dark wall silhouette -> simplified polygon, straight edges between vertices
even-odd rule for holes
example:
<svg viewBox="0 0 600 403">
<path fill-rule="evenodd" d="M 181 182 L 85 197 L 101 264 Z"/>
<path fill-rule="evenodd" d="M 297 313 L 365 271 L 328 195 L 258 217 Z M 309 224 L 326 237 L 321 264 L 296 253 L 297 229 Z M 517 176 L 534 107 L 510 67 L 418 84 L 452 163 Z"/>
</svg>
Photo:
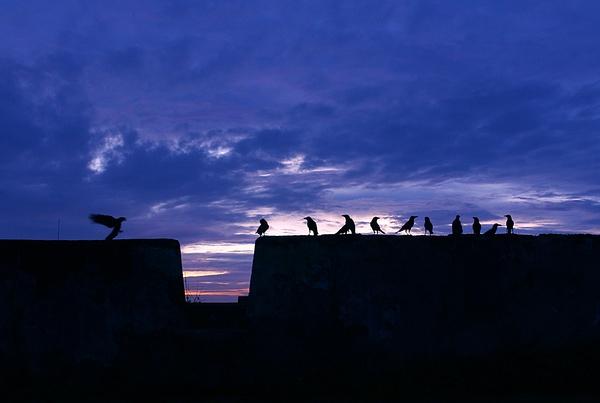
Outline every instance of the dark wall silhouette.
<svg viewBox="0 0 600 403">
<path fill-rule="evenodd" d="M 0 241 L 0 356 L 3 362 L 15 362 L 33 373 L 51 373 L 54 367 L 82 362 L 95 362 L 102 365 L 109 364 L 120 352 L 120 344 L 129 337 L 152 333 L 177 326 L 184 298 L 180 248 L 177 240 L 158 240 L 70 241 Z"/>
<path fill-rule="evenodd" d="M 446 356 L 486 356 L 505 350 L 526 352 L 530 349 L 552 349 L 567 345 L 574 346 L 587 340 L 600 341 L 597 324 L 600 320 L 597 285 L 600 281 L 600 236 L 513 236 L 499 235 L 492 237 L 344 237 L 323 235 L 318 238 L 294 237 L 277 237 L 256 241 L 249 300 L 250 316 L 266 328 L 270 324 L 281 329 L 294 329 L 293 333 L 315 338 L 324 337 L 333 325 L 343 333 L 361 334 L 380 349 L 405 357 L 441 359 Z"/>
</svg>

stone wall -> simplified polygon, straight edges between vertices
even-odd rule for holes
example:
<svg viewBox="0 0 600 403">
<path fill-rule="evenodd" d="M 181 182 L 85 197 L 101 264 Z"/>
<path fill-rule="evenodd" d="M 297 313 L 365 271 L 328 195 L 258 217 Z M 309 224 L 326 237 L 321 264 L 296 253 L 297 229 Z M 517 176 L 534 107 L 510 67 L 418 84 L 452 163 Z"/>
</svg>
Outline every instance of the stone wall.
<svg viewBox="0 0 600 403">
<path fill-rule="evenodd" d="M 565 235 L 473 237 L 375 236 L 357 235 L 353 236 L 306 236 L 262 237 L 256 241 L 248 306 L 249 316 L 257 328 L 274 329 L 302 338 L 311 337 L 316 340 L 331 334 L 345 335 L 388 352 L 415 359 L 439 359 L 445 357 L 480 357 L 518 351 L 549 351 L 575 345 L 600 342 L 600 236 L 582 235 Z"/>
<path fill-rule="evenodd" d="M 128 344 L 128 339 L 172 329 L 180 324 L 184 292 L 179 243 L 175 240 L 158 239 L 154 240 L 78 241 L 48 241 L 0 240 L 0 358 L 4 366 L 20 367 L 30 373 L 48 374 L 60 367 L 107 366 L 123 353 L 120 346 Z"/>
</svg>

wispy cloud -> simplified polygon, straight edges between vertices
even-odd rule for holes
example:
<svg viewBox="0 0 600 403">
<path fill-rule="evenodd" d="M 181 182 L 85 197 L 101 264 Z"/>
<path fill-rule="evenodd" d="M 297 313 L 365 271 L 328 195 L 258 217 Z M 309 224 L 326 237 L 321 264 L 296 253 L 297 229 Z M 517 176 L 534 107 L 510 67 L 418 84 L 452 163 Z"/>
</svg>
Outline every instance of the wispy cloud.
<svg viewBox="0 0 600 403">
<path fill-rule="evenodd" d="M 118 164 L 122 162 L 124 157 L 123 153 L 123 149 L 125 142 L 122 134 L 117 132 L 118 133 L 103 133 L 98 146 L 93 151 L 87 166 L 89 170 L 96 174 L 102 174 L 110 163 L 114 163 Z"/>
<path fill-rule="evenodd" d="M 202 277 L 213 276 L 219 276 L 224 275 L 229 273 L 227 271 L 211 270 L 184 270 L 182 275 L 186 278 Z"/>
<path fill-rule="evenodd" d="M 254 250 L 254 244 L 250 243 L 240 243 L 223 242 L 219 243 L 200 243 L 183 245 L 181 251 L 185 254 L 252 254 Z"/>
</svg>

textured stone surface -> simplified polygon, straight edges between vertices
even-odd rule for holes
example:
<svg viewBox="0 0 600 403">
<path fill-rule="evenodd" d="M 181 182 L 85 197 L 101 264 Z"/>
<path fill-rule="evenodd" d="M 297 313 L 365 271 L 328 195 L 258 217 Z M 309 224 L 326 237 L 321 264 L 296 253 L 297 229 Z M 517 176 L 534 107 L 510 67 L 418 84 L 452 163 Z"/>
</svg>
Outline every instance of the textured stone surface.
<svg viewBox="0 0 600 403">
<path fill-rule="evenodd" d="M 358 236 L 308 236 L 264 237 L 256 241 L 248 309 L 252 323 L 271 329 L 287 329 L 289 334 L 318 338 L 334 332 L 355 335 L 384 350 L 410 358 L 474 357 L 487 356 L 509 351 L 551 350 L 600 340 L 600 236 L 581 235 L 497 236 L 493 238 L 474 237 Z"/>
<path fill-rule="evenodd" d="M 48 373 L 61 366 L 94 365 L 108 365 L 121 353 L 120 348 L 127 338 L 154 333 L 175 327 L 179 324 L 184 295 L 179 243 L 174 240 L 159 239 L 153 240 L 81 241 L 48 241 L 0 240 L 0 356 L 4 364 L 12 363 L 32 372 Z"/>
</svg>

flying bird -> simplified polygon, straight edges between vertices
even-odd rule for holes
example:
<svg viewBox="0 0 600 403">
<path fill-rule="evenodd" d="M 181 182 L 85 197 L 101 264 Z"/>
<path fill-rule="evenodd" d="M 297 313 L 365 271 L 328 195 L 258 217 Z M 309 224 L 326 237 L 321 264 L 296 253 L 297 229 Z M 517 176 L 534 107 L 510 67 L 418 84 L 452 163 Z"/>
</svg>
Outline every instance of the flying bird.
<svg viewBox="0 0 600 403">
<path fill-rule="evenodd" d="M 456 215 L 456 217 L 452 223 L 452 234 L 455 235 L 460 235 L 464 232 L 463 231 L 462 225 L 460 219 L 460 215 Z"/>
<path fill-rule="evenodd" d="M 424 220 L 424 221 L 425 234 L 426 236 L 428 231 L 430 236 L 433 234 L 433 225 L 429 217 L 425 217 Z"/>
<path fill-rule="evenodd" d="M 505 215 L 506 219 L 507 218 L 506 222 L 507 234 L 513 234 L 514 222 L 511 216 L 512 215 Z"/>
<path fill-rule="evenodd" d="M 269 225 L 265 219 L 263 218 L 264 219 L 260 219 L 260 225 L 257 230 L 255 234 L 259 234 L 259 237 L 263 236 L 268 229 L 269 229 Z"/>
<path fill-rule="evenodd" d="M 345 223 L 336 234 L 336 235 L 341 234 L 347 234 L 349 230 L 352 234 L 355 234 L 355 224 L 351 217 L 345 213 L 344 215 L 342 215 L 345 219 Z"/>
<path fill-rule="evenodd" d="M 311 232 L 311 230 L 316 237 L 318 235 L 318 231 L 316 222 L 309 216 L 302 218 L 305 220 L 307 220 L 306 224 L 307 224 L 309 232 L 308 234 L 309 236 Z"/>
<path fill-rule="evenodd" d="M 500 225 L 502 224 L 494 223 L 492 227 L 483 234 L 486 236 L 490 236 L 495 235 L 497 230 L 498 226 L 502 226 Z"/>
<path fill-rule="evenodd" d="M 103 225 L 109 228 L 113 229 L 105 239 L 106 240 L 111 240 L 115 238 L 119 233 L 124 231 L 121 230 L 122 222 L 126 221 L 126 217 L 120 217 L 116 218 L 112 216 L 108 215 L 98 214 L 90 214 L 89 216 L 90 220 L 94 223 Z"/>
<path fill-rule="evenodd" d="M 404 231 L 408 234 L 410 234 L 411 230 L 414 225 L 415 218 L 419 217 L 417 216 L 410 216 L 409 220 L 396 232 L 398 233 Z"/>
<path fill-rule="evenodd" d="M 474 220 L 472 225 L 473 233 L 476 235 L 480 235 L 481 233 L 481 225 L 478 217 L 473 217 L 473 221 Z"/>
<path fill-rule="evenodd" d="M 385 233 L 381 228 L 377 220 L 381 217 L 373 217 L 373 218 L 370 223 L 370 225 L 372 229 L 375 234 L 380 233 L 378 232 L 385 234 Z"/>
</svg>

